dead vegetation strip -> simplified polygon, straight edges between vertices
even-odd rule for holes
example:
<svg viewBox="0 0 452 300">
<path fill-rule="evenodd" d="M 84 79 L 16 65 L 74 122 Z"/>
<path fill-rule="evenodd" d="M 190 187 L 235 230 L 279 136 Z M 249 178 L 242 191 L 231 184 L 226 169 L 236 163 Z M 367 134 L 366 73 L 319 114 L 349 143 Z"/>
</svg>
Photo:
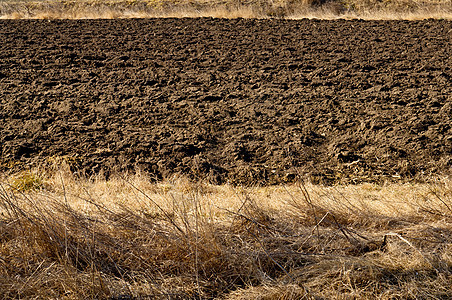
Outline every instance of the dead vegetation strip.
<svg viewBox="0 0 452 300">
<path fill-rule="evenodd" d="M 390 0 L 386 1 L 372 0 L 250 0 L 243 1 L 225 0 L 197 0 L 189 1 L 167 0 L 111 0 L 107 1 L 89 0 L 52 0 L 30 1 L 2 0 L 0 4 L 0 18 L 7 19 L 99 19 L 134 18 L 191 17 L 244 18 L 283 18 L 292 19 L 307 18 L 330 19 L 344 18 L 349 19 L 372 19 L 399 20 L 403 19 L 414 20 L 433 18 L 438 19 L 452 19 L 452 0 Z"/>
<path fill-rule="evenodd" d="M 14 177 L 3 178 L 0 190 L 1 217 L 0 222 L 0 290 L 2 299 L 21 298 L 60 298 L 141 299 L 146 297 L 168 299 L 205 298 L 238 299 L 277 299 L 403 298 L 440 298 L 450 295 L 452 283 L 452 183 L 448 178 L 426 185 L 371 185 L 323 187 L 306 184 L 287 186 L 244 188 L 193 183 L 181 178 L 152 184 L 143 176 L 102 180 L 76 178 L 68 173 L 61 172 L 51 176 L 27 173 Z M 33 181 L 33 185 L 22 182 Z"/>
</svg>

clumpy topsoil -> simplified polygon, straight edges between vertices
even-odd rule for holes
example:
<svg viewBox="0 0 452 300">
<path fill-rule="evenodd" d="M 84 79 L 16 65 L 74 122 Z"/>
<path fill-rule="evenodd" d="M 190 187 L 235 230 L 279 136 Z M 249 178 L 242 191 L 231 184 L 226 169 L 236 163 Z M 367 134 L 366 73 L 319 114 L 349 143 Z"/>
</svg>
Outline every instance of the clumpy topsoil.
<svg viewBox="0 0 452 300">
<path fill-rule="evenodd" d="M 300 176 L 322 183 L 400 180 L 426 180 L 438 175 L 451 175 L 452 165 L 452 22 L 444 20 L 404 21 L 352 21 L 212 19 L 195 19 L 59 20 L 0 20 L 0 171 L 16 171 L 35 166 L 50 165 L 56 161 L 66 161 L 74 171 L 89 175 L 139 170 L 158 180 L 180 174 L 216 183 L 268 184 L 292 181 Z"/>
</svg>

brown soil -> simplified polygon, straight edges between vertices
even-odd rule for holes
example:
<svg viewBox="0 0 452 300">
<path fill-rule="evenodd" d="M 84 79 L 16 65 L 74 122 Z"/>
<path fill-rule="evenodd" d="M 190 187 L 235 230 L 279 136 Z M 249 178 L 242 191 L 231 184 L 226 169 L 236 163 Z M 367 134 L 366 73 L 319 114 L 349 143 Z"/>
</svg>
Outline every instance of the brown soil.
<svg viewBox="0 0 452 300">
<path fill-rule="evenodd" d="M 452 22 L 444 20 L 409 21 L 348 21 L 212 19 L 129 19 L 120 20 L 0 20 L 0 164 L 3 171 L 65 160 L 76 170 L 89 174 L 143 170 L 158 179 L 179 173 L 220 183 L 274 183 L 292 180 L 299 174 L 324 183 L 341 182 L 379 181 L 395 178 L 424 180 L 433 175 L 449 175 L 452 168 Z"/>
</svg>

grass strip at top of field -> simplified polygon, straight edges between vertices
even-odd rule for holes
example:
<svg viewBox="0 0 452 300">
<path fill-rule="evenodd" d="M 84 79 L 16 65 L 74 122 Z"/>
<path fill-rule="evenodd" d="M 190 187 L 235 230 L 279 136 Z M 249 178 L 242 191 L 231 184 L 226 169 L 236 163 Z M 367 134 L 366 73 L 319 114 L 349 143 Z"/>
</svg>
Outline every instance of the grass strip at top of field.
<svg viewBox="0 0 452 300">
<path fill-rule="evenodd" d="M 191 1 L 161 0 L 110 0 L 106 1 L 92 0 L 49 0 L 37 1 L 15 0 L 1 0 L 0 5 L 0 19 L 97 19 L 165 17 L 206 17 L 229 18 L 281 18 L 292 19 L 307 18 L 330 19 L 342 18 L 351 19 L 402 19 L 415 20 L 432 18 L 437 19 L 452 19 L 452 0 L 425 0 L 421 1 L 405 0 L 372 1 L 354 0 L 288 0 L 270 1 L 266 0 L 234 1 L 195 0 Z"/>
</svg>

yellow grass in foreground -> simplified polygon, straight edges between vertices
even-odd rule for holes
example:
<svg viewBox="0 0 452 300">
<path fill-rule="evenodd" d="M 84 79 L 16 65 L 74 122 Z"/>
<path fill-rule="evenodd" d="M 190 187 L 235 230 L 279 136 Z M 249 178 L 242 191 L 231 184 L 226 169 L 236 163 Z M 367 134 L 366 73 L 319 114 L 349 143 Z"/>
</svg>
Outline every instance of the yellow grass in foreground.
<svg viewBox="0 0 452 300">
<path fill-rule="evenodd" d="M 400 184 L 321 187 L 308 184 L 247 188 L 193 183 L 181 178 L 153 184 L 144 176 L 138 175 L 108 180 L 79 179 L 67 172 L 61 171 L 49 176 L 28 172 L 13 176 L 3 177 L 0 192 L 0 299 L 50 298 L 57 299 L 142 299 L 146 297 L 154 299 L 365 299 L 446 298 L 452 294 L 452 180 L 443 179 L 434 184 Z"/>
</svg>

